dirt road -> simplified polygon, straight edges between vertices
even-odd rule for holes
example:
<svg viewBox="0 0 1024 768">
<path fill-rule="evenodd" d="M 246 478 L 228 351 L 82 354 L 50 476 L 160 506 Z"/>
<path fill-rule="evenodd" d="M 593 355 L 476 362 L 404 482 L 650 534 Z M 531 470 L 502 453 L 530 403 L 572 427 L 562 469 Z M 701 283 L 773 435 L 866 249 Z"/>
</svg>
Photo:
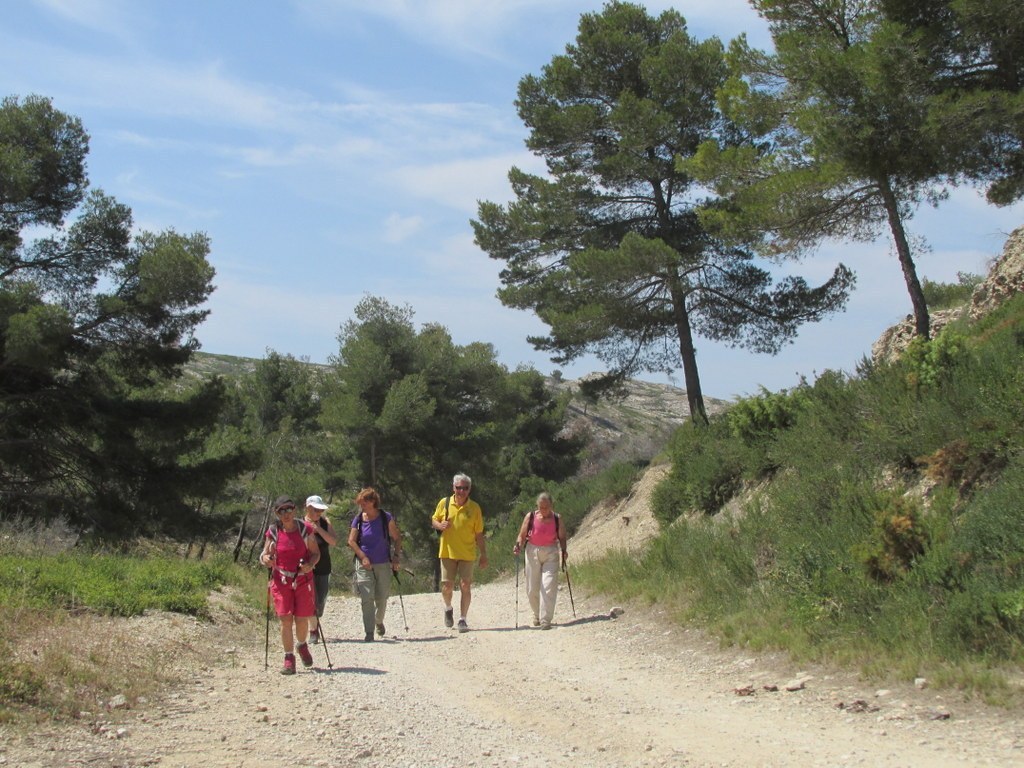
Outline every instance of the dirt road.
<svg viewBox="0 0 1024 768">
<path fill-rule="evenodd" d="M 348 595 L 331 598 L 326 619 L 332 668 L 328 668 L 322 647 L 315 650 L 316 666 L 289 678 L 279 675 L 280 653 L 272 652 L 270 670 L 263 669 L 263 635 L 225 649 L 230 665 L 197 671 L 190 685 L 126 713 L 122 721 L 87 732 L 33 732 L 2 745 L 0 764 L 23 766 L 87 765 L 251 768 L 457 766 L 1016 766 L 1024 764 L 1024 723 L 1004 711 L 966 705 L 951 695 L 909 687 L 882 691 L 844 675 L 790 667 L 777 658 L 720 650 L 698 633 L 668 626 L 658 614 L 633 608 L 615 620 L 609 617 L 609 603 L 577 594 L 575 620 L 565 590 L 560 595 L 554 630 L 532 630 L 524 591 L 520 590 L 518 618 L 514 581 L 477 587 L 470 616 L 471 632 L 460 635 L 443 627 L 439 595 L 406 596 L 407 633 L 397 598 L 389 607 L 387 640 L 363 643 L 357 601 Z"/>
</svg>

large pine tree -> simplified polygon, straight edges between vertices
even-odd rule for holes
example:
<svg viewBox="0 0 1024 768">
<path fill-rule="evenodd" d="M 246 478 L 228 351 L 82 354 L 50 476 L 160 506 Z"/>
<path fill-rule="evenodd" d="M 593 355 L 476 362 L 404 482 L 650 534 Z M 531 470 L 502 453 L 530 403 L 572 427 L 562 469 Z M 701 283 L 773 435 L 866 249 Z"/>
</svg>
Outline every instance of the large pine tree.
<svg viewBox="0 0 1024 768">
<path fill-rule="evenodd" d="M 592 388 L 611 387 L 642 371 L 670 371 L 682 364 L 692 419 L 707 422 L 697 363 L 696 335 L 772 354 L 793 338 L 799 326 L 843 306 L 853 276 L 841 266 L 827 283 L 814 289 L 795 276 L 776 283 L 766 266 L 757 264 L 751 253 L 712 237 L 697 218 L 701 191 L 690 174 L 677 168 L 677 159 L 691 157 L 701 142 L 731 131 L 716 106 L 715 94 L 727 75 L 719 40 L 696 41 L 688 33 L 682 16 L 670 10 L 653 19 L 641 6 L 612 1 L 600 12 L 582 16 L 576 42 L 544 67 L 541 75 L 521 79 L 516 106 L 530 132 L 526 145 L 547 162 L 546 178 L 512 169 L 509 176 L 516 199 L 507 205 L 482 202 L 474 226 L 477 242 L 491 257 L 505 262 L 499 296 L 505 305 L 533 310 L 550 329 L 547 336 L 530 339 L 560 364 L 592 352 L 609 366 L 606 375 L 590 383 Z"/>
<path fill-rule="evenodd" d="M 208 312 L 200 308 L 212 291 L 213 269 L 207 261 L 209 242 L 204 234 L 134 232 L 130 210 L 97 190 L 87 194 L 86 158 L 89 139 L 80 121 L 55 109 L 47 98 L 8 98 L 0 106 L 0 515 L 41 519 L 63 516 L 74 526 L 107 538 L 162 531 L 186 536 L 201 528 L 221 484 L 247 464 L 247 455 L 229 447 L 209 455 L 204 444 L 214 427 L 226 392 L 217 379 L 191 389 L 174 385 L 198 343 L 191 334 Z M 39 236 L 25 243 L 26 229 Z"/>
</svg>

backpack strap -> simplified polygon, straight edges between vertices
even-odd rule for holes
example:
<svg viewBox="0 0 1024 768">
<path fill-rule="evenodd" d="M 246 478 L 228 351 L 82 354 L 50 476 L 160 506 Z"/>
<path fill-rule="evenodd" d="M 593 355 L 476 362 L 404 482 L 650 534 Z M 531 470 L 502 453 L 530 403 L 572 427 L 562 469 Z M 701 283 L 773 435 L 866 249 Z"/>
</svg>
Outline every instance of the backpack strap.
<svg viewBox="0 0 1024 768">
<path fill-rule="evenodd" d="M 280 531 L 283 530 L 280 522 L 275 521 L 275 522 L 268 530 L 272 541 L 276 543 L 278 539 Z M 310 534 L 311 525 L 303 520 L 296 520 L 303 539 L 307 538 Z"/>
<path fill-rule="evenodd" d="M 449 518 L 449 513 L 450 495 L 443 497 L 445 514 L 444 519 L 446 522 Z M 443 535 L 443 531 L 437 530 L 436 532 L 439 537 Z"/>
<path fill-rule="evenodd" d="M 390 514 L 385 510 L 381 508 L 379 511 L 383 529 L 384 539 L 387 546 L 389 558 L 391 553 L 391 542 L 388 518 Z"/>
<path fill-rule="evenodd" d="M 388 520 L 388 513 L 383 509 L 379 509 L 380 514 L 379 517 L 382 523 L 385 542 L 390 555 L 391 543 Z M 353 519 L 352 527 L 357 530 L 356 541 L 357 547 L 361 547 L 362 529 L 362 513 L 360 510 Z"/>
<path fill-rule="evenodd" d="M 526 541 L 528 541 L 532 532 L 534 524 L 534 519 L 536 514 L 536 510 L 534 510 L 529 513 L 529 521 L 527 526 Z M 559 538 L 560 534 L 560 517 L 558 513 L 554 513 L 556 534 L 556 538 Z"/>
</svg>

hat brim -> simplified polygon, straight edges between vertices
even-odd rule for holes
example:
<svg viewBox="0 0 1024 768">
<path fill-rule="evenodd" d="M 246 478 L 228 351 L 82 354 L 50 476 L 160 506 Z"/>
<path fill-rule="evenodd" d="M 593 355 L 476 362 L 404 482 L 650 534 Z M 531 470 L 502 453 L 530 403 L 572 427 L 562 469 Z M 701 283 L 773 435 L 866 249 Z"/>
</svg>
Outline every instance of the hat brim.
<svg viewBox="0 0 1024 768">
<path fill-rule="evenodd" d="M 325 511 L 329 508 L 327 504 L 317 503 L 313 503 L 307 504 L 307 506 L 321 511 Z"/>
</svg>

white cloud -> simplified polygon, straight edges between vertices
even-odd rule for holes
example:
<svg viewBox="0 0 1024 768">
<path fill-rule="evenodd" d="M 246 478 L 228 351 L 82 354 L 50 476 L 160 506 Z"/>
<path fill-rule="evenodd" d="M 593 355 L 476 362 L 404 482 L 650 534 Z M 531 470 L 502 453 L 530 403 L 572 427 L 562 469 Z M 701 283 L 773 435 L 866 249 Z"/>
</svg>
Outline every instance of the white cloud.
<svg viewBox="0 0 1024 768">
<path fill-rule="evenodd" d="M 542 171 L 543 163 L 525 150 L 521 153 L 505 154 L 426 165 L 406 166 L 396 169 L 391 176 L 395 182 L 404 192 L 472 215 L 476 214 L 478 201 L 505 202 L 512 198 L 512 191 L 507 179 L 508 171 L 514 166 L 530 172 L 538 173 Z"/>
<path fill-rule="evenodd" d="M 120 0 L 36 0 L 37 4 L 64 20 L 128 43 L 133 38 L 125 18 L 131 6 Z"/>
<path fill-rule="evenodd" d="M 574 0 L 429 0 L 378 0 L 370 4 L 362 0 L 306 0 L 297 4 L 302 12 L 321 23 L 351 24 L 353 19 L 377 18 L 393 25 L 407 36 L 459 56 L 473 55 L 498 60 L 507 58 L 513 50 L 528 41 L 539 39 L 550 41 L 550 55 L 562 53 L 564 45 L 575 40 L 579 18 L 584 13 L 600 13 L 603 3 Z M 750 30 L 752 42 L 759 43 L 767 40 L 767 26 L 745 0 L 689 0 L 681 7 L 677 0 L 652 0 L 642 3 L 654 17 L 669 8 L 680 10 L 692 33 L 702 38 L 714 34 L 727 39 L 735 35 L 739 27 Z"/>
<path fill-rule="evenodd" d="M 384 232 L 382 239 L 388 243 L 396 244 L 407 240 L 421 230 L 423 226 L 423 216 L 402 216 L 396 213 L 390 213 L 384 223 Z"/>
<path fill-rule="evenodd" d="M 218 275 L 216 289 L 207 305 L 212 312 L 196 333 L 205 350 L 215 352 L 230 350 L 230 354 L 261 359 L 267 349 L 322 363 L 337 351 L 337 335 L 340 324 L 350 317 L 361 296 L 325 291 L 315 286 L 286 287 L 281 283 L 261 284 Z"/>
<path fill-rule="evenodd" d="M 514 29 L 520 29 L 524 19 L 550 14 L 559 7 L 572 5 L 551 0 L 490 0 L 484 3 L 477 0 L 380 0 L 370 3 L 359 0 L 332 0 L 326 3 L 308 0 L 296 4 L 308 15 L 321 21 L 327 20 L 336 23 L 343 23 L 353 16 L 374 16 L 394 25 L 408 36 L 424 40 L 440 48 L 463 53 L 469 52 L 489 58 L 502 58 L 497 43 Z"/>
</svg>

